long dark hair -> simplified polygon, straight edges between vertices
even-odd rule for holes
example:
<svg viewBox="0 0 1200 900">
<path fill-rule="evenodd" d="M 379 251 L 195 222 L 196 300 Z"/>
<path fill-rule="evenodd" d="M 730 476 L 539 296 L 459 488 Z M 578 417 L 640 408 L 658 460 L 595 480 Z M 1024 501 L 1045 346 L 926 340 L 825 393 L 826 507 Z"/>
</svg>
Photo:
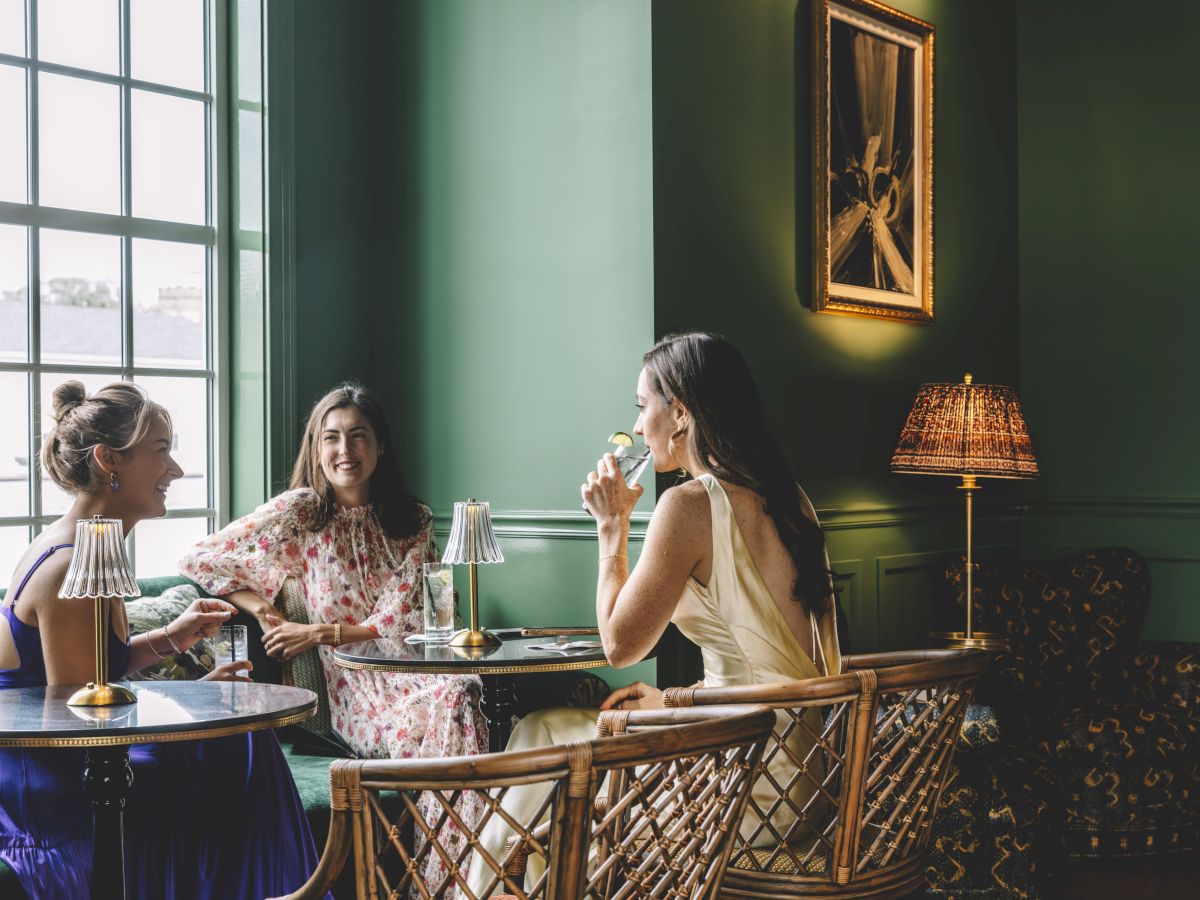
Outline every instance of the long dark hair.
<svg viewBox="0 0 1200 900">
<path fill-rule="evenodd" d="M 827 612 L 833 599 L 832 574 L 826 564 L 824 535 L 820 526 L 804 514 L 796 481 L 767 423 L 760 396 L 745 359 L 726 338 L 711 333 L 697 332 L 668 335 L 662 339 L 642 357 L 651 387 L 668 403 L 677 399 L 691 416 L 689 426 L 673 435 L 671 440 L 686 439 L 692 452 L 718 479 L 746 487 L 765 498 L 765 508 L 797 570 L 791 595 L 811 613 Z"/>
<path fill-rule="evenodd" d="M 318 496 L 317 512 L 308 526 L 313 532 L 322 529 L 333 515 L 335 504 L 333 489 L 326 478 L 320 462 L 320 439 L 326 416 L 333 410 L 353 406 L 363 414 L 373 429 L 379 446 L 384 449 L 370 478 L 369 493 L 371 503 L 383 529 L 392 539 L 402 539 L 414 535 L 424 526 L 426 515 L 420 502 L 404 487 L 397 463 L 397 445 L 393 440 L 385 417 L 375 397 L 365 387 L 353 382 L 347 382 L 337 386 L 318 401 L 310 413 L 294 468 L 290 489 L 309 488 Z"/>
</svg>

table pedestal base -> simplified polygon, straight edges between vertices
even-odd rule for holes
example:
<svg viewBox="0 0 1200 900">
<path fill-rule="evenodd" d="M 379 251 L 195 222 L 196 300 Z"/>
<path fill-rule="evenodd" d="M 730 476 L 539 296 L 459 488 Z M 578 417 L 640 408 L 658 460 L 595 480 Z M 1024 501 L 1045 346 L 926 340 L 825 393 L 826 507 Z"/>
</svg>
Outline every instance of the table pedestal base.
<svg viewBox="0 0 1200 900">
<path fill-rule="evenodd" d="M 123 809 L 133 782 L 127 746 L 119 746 L 88 748 L 82 783 L 91 799 L 93 814 L 93 854 L 92 893 L 93 900 L 125 900 L 125 890 L 123 823 Z"/>
<path fill-rule="evenodd" d="M 489 733 L 489 752 L 499 752 L 505 749 L 512 731 L 512 717 L 517 711 L 516 679 L 509 675 L 481 675 L 482 687 L 481 707 L 487 721 Z"/>
</svg>

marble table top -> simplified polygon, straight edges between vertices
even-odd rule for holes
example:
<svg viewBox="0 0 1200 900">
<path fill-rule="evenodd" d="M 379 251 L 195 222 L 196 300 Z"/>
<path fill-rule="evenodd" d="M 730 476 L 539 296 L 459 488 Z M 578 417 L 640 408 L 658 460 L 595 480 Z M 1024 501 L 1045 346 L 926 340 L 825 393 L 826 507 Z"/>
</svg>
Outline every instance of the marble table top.
<svg viewBox="0 0 1200 900">
<path fill-rule="evenodd" d="M 138 703 L 106 707 L 71 707 L 66 702 L 78 686 L 16 688 L 0 690 L 0 747 L 88 747 L 207 738 L 278 727 L 307 719 L 316 713 L 316 695 L 309 690 L 281 685 L 222 681 L 137 681 L 120 683 L 134 690 Z"/>
<path fill-rule="evenodd" d="M 345 668 L 442 674 L 493 674 L 498 675 L 588 669 L 608 665 L 603 648 L 567 650 L 533 649 L 534 645 L 555 644 L 556 637 L 522 637 L 501 632 L 502 643 L 499 647 L 474 649 L 450 647 L 446 644 L 414 643 L 388 639 L 379 639 L 338 646 L 334 652 L 335 662 Z M 580 640 L 598 643 L 598 638 L 593 635 L 580 638 L 566 638 L 567 642 Z"/>
</svg>

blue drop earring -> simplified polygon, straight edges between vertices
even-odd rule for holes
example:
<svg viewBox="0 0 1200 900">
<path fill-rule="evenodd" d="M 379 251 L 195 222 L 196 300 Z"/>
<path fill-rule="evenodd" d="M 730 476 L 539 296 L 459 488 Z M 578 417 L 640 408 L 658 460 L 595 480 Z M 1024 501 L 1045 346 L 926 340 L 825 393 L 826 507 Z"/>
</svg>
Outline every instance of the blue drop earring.
<svg viewBox="0 0 1200 900">
<path fill-rule="evenodd" d="M 110 493 L 118 492 L 120 487 L 115 470 L 110 473 L 110 477 L 108 485 Z"/>
</svg>

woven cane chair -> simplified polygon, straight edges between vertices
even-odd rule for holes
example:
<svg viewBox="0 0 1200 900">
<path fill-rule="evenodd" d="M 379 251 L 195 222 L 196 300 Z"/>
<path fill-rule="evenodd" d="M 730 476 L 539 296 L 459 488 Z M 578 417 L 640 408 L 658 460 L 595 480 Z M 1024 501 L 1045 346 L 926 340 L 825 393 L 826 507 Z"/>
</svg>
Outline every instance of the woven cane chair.
<svg viewBox="0 0 1200 900">
<path fill-rule="evenodd" d="M 358 900 L 381 898 L 503 897 L 519 900 L 623 900 L 635 897 L 715 898 L 732 844 L 730 838 L 742 818 L 753 776 L 776 718 L 766 707 L 732 706 L 727 708 L 628 713 L 632 729 L 654 722 L 657 726 L 622 736 L 528 750 L 449 759 L 339 760 L 331 765 L 331 827 L 324 853 L 310 881 L 286 900 L 324 897 L 349 857 L 354 862 Z M 516 820 L 502 803 L 510 788 L 538 783 L 550 788 L 544 802 L 523 821 Z M 476 840 L 489 820 L 501 816 L 515 835 L 497 860 Z M 481 854 L 492 873 L 491 884 L 476 895 L 465 878 L 475 852 Z M 380 791 L 400 791 L 404 810 L 394 821 L 382 810 Z M 421 875 L 431 854 L 444 861 L 447 872 L 437 884 L 427 883 Z M 547 867 L 530 885 L 518 872 L 531 854 L 543 858 Z M 466 795 L 473 795 L 484 808 L 478 822 L 465 822 L 458 812 Z M 430 822 L 413 792 L 426 792 L 436 799 L 437 818 Z M 606 858 L 598 862 L 594 841 L 609 834 Z M 606 812 L 597 816 L 595 799 L 602 786 L 606 787 Z"/>
<path fill-rule="evenodd" d="M 734 845 L 721 896 L 742 898 L 901 897 L 922 886 L 931 829 L 974 683 L 991 658 L 981 651 L 933 650 L 846 657 L 841 675 L 776 684 L 719 688 L 670 688 L 663 695 L 668 706 L 760 703 L 776 710 L 777 724 L 761 760 L 759 775 Z"/>
</svg>

